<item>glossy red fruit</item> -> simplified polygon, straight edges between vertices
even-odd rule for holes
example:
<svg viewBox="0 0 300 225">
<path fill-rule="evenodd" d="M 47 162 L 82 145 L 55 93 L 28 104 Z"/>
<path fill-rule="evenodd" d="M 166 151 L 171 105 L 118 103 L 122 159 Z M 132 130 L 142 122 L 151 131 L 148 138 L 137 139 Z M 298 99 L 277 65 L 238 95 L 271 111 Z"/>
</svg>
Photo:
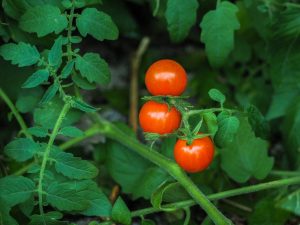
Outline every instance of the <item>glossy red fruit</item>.
<svg viewBox="0 0 300 225">
<path fill-rule="evenodd" d="M 205 138 L 196 139 L 193 141 L 191 145 L 187 145 L 187 141 L 179 139 L 176 143 L 174 147 L 174 158 L 178 165 L 186 171 L 192 173 L 199 172 L 205 170 L 211 163 L 213 159 L 214 155 L 214 146 L 212 140 L 208 137 L 203 137 Z"/>
<path fill-rule="evenodd" d="M 146 132 L 156 133 L 161 134 L 165 134 L 174 132 L 175 130 L 179 128 L 181 120 L 181 115 L 179 111 L 174 107 L 173 107 L 169 110 L 167 104 L 162 103 L 158 103 L 154 101 L 147 101 L 142 107 L 139 114 L 139 119 L 140 125 L 143 131 Z"/>
<path fill-rule="evenodd" d="M 165 95 L 178 96 L 182 94 L 185 90 L 187 83 L 187 76 L 186 72 L 182 66 L 174 60 L 166 59 L 161 60 L 157 61 L 150 66 L 146 73 L 145 82 L 147 88 L 149 92 L 153 95 Z"/>
</svg>

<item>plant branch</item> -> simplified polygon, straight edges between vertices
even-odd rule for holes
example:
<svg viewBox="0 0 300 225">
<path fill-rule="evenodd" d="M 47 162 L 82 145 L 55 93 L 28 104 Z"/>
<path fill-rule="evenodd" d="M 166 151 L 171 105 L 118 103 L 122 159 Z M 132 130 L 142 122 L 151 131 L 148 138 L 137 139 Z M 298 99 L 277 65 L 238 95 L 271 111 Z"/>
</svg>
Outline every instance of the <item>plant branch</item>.
<svg viewBox="0 0 300 225">
<path fill-rule="evenodd" d="M 13 114 L 18 122 L 22 130 L 22 131 L 26 137 L 32 139 L 32 135 L 28 132 L 28 129 L 25 122 L 12 102 L 3 90 L 0 87 L 0 96 L 10 109 Z"/>
<path fill-rule="evenodd" d="M 104 120 L 95 114 L 95 119 L 99 126 L 99 132 L 112 139 L 119 142 L 133 150 L 140 155 L 165 170 L 180 183 L 195 201 L 205 210 L 209 217 L 213 220 L 216 225 L 223 225 L 232 224 L 231 221 L 226 218 L 207 198 L 198 188 L 180 167 L 174 162 L 168 158 L 155 151 L 152 151 L 147 147 L 134 138 L 130 137 L 125 133 L 113 124 L 109 122 Z"/>
<path fill-rule="evenodd" d="M 214 200 L 226 199 L 227 198 L 241 195 L 260 191 L 271 189 L 298 184 L 300 184 L 300 176 L 296 177 L 284 179 L 258 184 L 235 189 L 225 191 L 214 194 L 209 195 L 207 196 L 209 200 L 213 201 Z M 184 201 L 162 205 L 161 208 L 179 208 L 177 209 L 193 206 L 197 204 L 194 200 L 187 200 L 185 201 Z M 134 217 L 142 216 L 162 211 L 162 210 L 155 208 L 151 207 L 131 212 L 131 216 Z"/>
<path fill-rule="evenodd" d="M 44 153 L 41 167 L 39 175 L 38 188 L 38 194 L 39 204 L 40 214 L 43 215 L 43 198 L 42 200 L 43 194 L 43 180 L 46 167 L 48 159 L 50 154 L 51 148 L 58 133 L 62 123 L 71 106 L 70 107 L 70 102 L 67 101 L 61 111 L 57 120 L 55 124 L 52 132 L 47 145 Z"/>
</svg>

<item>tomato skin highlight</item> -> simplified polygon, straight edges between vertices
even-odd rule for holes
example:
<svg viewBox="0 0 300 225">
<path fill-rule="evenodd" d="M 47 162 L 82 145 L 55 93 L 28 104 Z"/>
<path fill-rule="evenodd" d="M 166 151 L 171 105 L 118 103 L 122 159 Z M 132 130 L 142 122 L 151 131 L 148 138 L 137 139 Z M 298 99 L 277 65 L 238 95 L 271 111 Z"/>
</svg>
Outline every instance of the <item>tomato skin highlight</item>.
<svg viewBox="0 0 300 225">
<path fill-rule="evenodd" d="M 171 133 L 178 129 L 180 125 L 181 119 L 181 115 L 179 111 L 174 107 L 172 107 L 169 111 L 168 106 L 168 105 L 164 103 L 160 103 L 153 101 L 147 101 L 142 107 L 139 114 L 139 122 L 141 127 L 144 132 L 148 132 L 161 134 L 166 134 Z"/>
<path fill-rule="evenodd" d="M 187 76 L 186 72 L 182 66 L 174 60 L 167 59 L 163 59 L 155 62 L 149 67 L 146 73 L 145 82 L 148 91 L 153 95 L 165 95 L 178 96 L 182 94 L 185 90 L 187 83 Z"/>
<path fill-rule="evenodd" d="M 214 146 L 212 141 L 209 137 L 205 137 L 203 138 L 195 139 L 192 143 L 191 145 L 187 145 L 187 141 L 179 139 L 176 143 L 174 147 L 174 156 L 175 160 L 180 167 L 186 171 L 190 173 L 194 173 L 202 171 L 206 169 L 211 163 L 213 159 L 214 155 Z"/>
</svg>

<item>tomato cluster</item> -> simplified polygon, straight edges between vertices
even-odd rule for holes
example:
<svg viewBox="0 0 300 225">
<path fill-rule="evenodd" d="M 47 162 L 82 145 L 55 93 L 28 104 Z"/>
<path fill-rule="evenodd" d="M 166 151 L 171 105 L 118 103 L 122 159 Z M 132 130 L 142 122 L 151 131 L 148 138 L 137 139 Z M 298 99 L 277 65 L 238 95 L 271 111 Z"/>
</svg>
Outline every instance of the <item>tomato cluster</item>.
<svg viewBox="0 0 300 225">
<path fill-rule="evenodd" d="M 145 82 L 147 89 L 152 95 L 158 96 L 179 96 L 184 92 L 187 84 L 187 76 L 186 72 L 182 66 L 173 60 L 167 59 L 164 59 L 157 61 L 150 66 L 146 73 Z M 162 135 L 172 133 L 180 127 L 181 121 L 181 113 L 174 107 L 170 107 L 165 103 L 160 103 L 153 101 L 147 101 L 142 107 L 139 114 L 139 120 L 141 128 L 144 132 L 155 133 Z M 178 139 L 174 148 L 174 157 L 178 165 L 186 171 L 192 173 L 201 171 L 207 168 L 213 160 L 214 152 L 214 147 L 213 143 L 209 137 L 195 139 L 189 146 L 186 140 Z"/>
</svg>

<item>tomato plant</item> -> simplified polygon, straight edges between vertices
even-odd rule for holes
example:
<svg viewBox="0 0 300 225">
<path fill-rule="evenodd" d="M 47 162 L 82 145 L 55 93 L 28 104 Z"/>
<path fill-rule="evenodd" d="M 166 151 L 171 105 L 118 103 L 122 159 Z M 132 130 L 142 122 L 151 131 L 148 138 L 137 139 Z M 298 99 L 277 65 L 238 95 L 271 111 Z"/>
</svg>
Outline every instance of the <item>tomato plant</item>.
<svg viewBox="0 0 300 225">
<path fill-rule="evenodd" d="M 184 69 L 180 64 L 173 60 L 167 59 L 163 59 L 155 62 L 150 66 L 146 73 L 145 79 L 145 83 L 148 91 L 153 95 L 171 95 L 176 96 L 181 95 L 184 91 L 186 87 L 187 81 L 187 75 Z"/>
<path fill-rule="evenodd" d="M 246 0 L 189 1 L 175 0 L 2 0 L 0 7 L 0 206 L 0 225 L 111 225 L 116 224 L 159 225 L 196 224 L 295 225 L 300 223 L 299 201 L 300 169 L 299 139 L 300 119 L 299 87 L 300 77 L 299 1 L 277 0 L 262 1 Z"/>
<path fill-rule="evenodd" d="M 214 146 L 210 138 L 209 137 L 206 137 L 202 138 L 196 139 L 189 145 L 188 145 L 186 140 L 177 140 L 177 141 L 174 147 L 174 157 L 176 161 L 179 165 L 182 168 L 186 171 L 192 173 L 203 171 L 205 169 L 210 165 L 213 159 L 214 155 Z"/>
<path fill-rule="evenodd" d="M 179 111 L 174 107 L 169 108 L 167 104 L 163 103 L 159 103 L 154 101 L 147 101 L 142 107 L 139 114 L 139 121 L 142 128 L 144 132 L 148 132 L 162 134 L 166 134 L 171 133 L 178 129 L 180 125 L 181 120 L 181 116 Z"/>
</svg>

